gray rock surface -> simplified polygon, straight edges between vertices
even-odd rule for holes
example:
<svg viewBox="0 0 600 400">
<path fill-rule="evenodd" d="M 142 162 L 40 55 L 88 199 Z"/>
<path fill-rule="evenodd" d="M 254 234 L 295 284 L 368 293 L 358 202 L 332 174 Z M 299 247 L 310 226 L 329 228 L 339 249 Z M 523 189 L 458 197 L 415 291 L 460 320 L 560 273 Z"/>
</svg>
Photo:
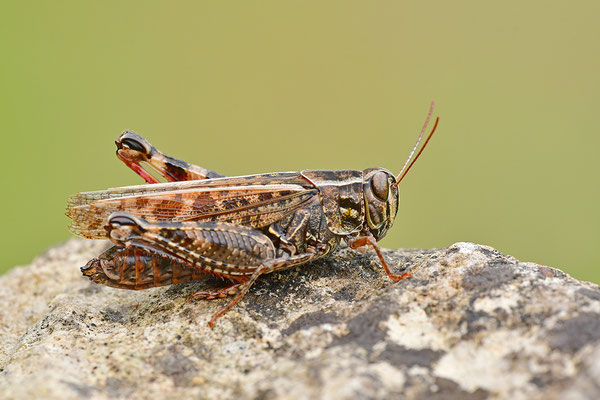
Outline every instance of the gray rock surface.
<svg viewBox="0 0 600 400">
<path fill-rule="evenodd" d="M 415 277 L 396 283 L 388 279 L 372 253 L 362 255 L 344 248 L 328 259 L 261 278 L 240 304 L 219 320 L 213 330 L 206 326 L 211 315 L 225 300 L 189 301 L 190 293 L 211 286 L 211 282 L 198 282 L 134 292 L 95 285 L 80 275 L 79 267 L 102 251 L 106 243 L 73 239 L 39 257 L 30 266 L 15 268 L 0 278 L 0 398 L 112 399 L 117 398 L 148 399 L 240 399 L 316 399 L 406 398 L 411 399 L 567 399 L 600 398 L 600 286 L 575 280 L 556 269 L 518 261 L 491 248 L 470 243 L 458 243 L 446 249 L 385 251 L 385 255 L 395 271 L 410 270 Z"/>
</svg>

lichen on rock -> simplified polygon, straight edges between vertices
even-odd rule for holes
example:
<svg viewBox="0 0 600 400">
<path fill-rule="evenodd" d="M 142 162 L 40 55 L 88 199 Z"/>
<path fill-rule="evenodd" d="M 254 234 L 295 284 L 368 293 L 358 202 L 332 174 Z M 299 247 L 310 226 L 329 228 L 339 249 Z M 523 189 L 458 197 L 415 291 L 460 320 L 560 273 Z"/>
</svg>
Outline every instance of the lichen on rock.
<svg viewBox="0 0 600 400">
<path fill-rule="evenodd" d="M 15 268 L 0 279 L 0 398 L 80 398 L 149 398 L 236 398 L 353 399 L 357 398 L 458 399 L 525 399 L 600 398 L 600 286 L 576 280 L 556 269 L 516 260 L 491 248 L 470 243 L 457 243 L 445 249 L 384 251 L 394 271 L 409 270 L 414 277 L 400 282 L 390 282 L 373 254 L 359 254 L 345 248 L 332 256 L 297 268 L 261 277 L 242 301 L 216 323 L 214 330 L 206 326 L 211 315 L 226 300 L 190 301 L 192 292 L 216 284 L 209 280 L 138 291 L 121 290 L 97 285 L 82 277 L 79 268 L 103 250 L 105 243 L 74 239 L 48 251 L 28 266 Z"/>
</svg>

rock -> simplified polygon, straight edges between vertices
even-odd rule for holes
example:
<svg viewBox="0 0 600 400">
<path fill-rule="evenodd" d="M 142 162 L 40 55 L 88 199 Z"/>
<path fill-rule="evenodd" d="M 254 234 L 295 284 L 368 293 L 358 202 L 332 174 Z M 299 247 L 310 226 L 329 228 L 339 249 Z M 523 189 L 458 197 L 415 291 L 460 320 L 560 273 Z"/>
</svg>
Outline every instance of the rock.
<svg viewBox="0 0 600 400">
<path fill-rule="evenodd" d="M 73 239 L 39 257 L 30 266 L 15 268 L 0 278 L 0 398 L 108 399 L 113 398 L 155 399 L 322 398 L 349 399 L 365 398 L 450 399 L 565 399 L 600 398 L 600 286 L 576 280 L 556 269 L 518 261 L 491 248 L 470 243 L 458 243 L 446 249 L 385 251 L 385 256 L 395 271 L 410 270 L 415 277 L 401 282 L 389 281 L 373 253 L 359 254 L 344 248 L 329 258 L 283 272 L 261 277 L 249 294 L 211 329 L 206 326 L 211 315 L 225 300 L 189 301 L 192 292 L 215 284 L 204 281 L 138 291 L 128 291 L 99 286 L 82 277 L 79 268 L 103 250 L 107 243 Z"/>
</svg>

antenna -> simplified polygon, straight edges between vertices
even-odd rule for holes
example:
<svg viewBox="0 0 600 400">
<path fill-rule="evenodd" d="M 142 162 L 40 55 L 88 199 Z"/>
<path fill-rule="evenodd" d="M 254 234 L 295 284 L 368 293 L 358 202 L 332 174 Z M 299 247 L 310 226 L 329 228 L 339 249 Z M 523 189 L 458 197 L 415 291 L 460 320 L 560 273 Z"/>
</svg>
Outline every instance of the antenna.
<svg viewBox="0 0 600 400">
<path fill-rule="evenodd" d="M 430 121 L 433 111 L 435 103 L 432 101 L 431 105 L 424 124 L 422 128 L 415 144 L 410 154 L 401 170 L 398 174 L 396 178 L 396 182 L 393 186 L 398 186 L 398 185 L 410 170 L 421 154 L 427 145 L 429 141 L 436 129 L 439 121 L 439 117 L 436 117 L 436 120 L 432 130 L 414 159 L 410 162 L 414 154 L 417 149 L 425 131 Z"/>
</svg>

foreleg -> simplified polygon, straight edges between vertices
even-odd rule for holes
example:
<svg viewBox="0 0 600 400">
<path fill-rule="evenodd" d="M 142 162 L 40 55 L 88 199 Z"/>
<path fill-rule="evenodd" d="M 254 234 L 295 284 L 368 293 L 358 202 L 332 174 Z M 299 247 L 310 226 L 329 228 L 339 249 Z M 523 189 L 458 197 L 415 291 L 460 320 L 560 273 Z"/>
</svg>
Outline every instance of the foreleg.
<svg viewBox="0 0 600 400">
<path fill-rule="evenodd" d="M 368 245 L 372 247 L 375 251 L 385 271 L 389 278 L 395 281 L 400 281 L 406 278 L 412 277 L 412 274 L 408 272 L 398 275 L 393 274 L 383 256 L 375 238 L 371 236 L 366 236 L 348 240 L 348 245 L 350 248 L 355 249 Z"/>
</svg>

